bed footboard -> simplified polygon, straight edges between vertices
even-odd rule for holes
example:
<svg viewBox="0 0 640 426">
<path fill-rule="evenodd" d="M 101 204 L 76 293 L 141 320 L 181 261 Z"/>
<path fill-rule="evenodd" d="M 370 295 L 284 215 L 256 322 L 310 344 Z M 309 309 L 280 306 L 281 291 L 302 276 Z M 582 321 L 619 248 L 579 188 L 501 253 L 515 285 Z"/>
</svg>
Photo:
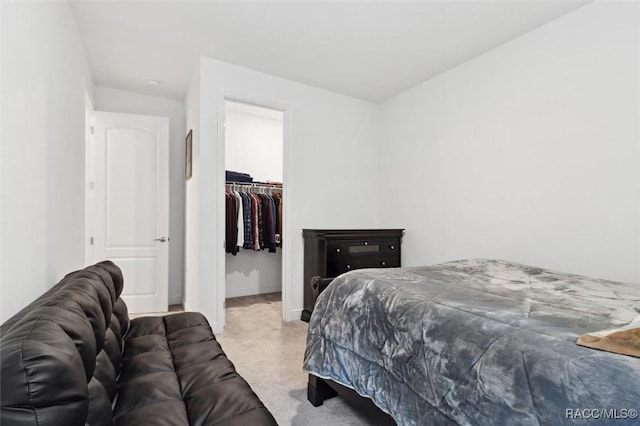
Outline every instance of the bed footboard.
<svg viewBox="0 0 640 426">
<path fill-rule="evenodd" d="M 396 426 L 395 422 L 391 416 L 381 410 L 368 398 L 361 396 L 352 389 L 346 387 L 331 380 L 321 378 L 309 373 L 308 392 L 308 400 L 316 407 L 322 405 L 324 401 L 338 395 L 346 401 L 350 405 L 358 410 L 371 420 L 373 425 L 380 426 Z"/>
</svg>

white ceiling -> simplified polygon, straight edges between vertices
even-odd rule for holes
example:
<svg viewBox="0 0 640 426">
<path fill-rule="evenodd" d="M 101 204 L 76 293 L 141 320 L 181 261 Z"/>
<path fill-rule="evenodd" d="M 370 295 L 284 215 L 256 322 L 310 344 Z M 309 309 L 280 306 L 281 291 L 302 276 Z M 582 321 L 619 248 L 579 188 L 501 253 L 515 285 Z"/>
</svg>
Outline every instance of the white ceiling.
<svg viewBox="0 0 640 426">
<path fill-rule="evenodd" d="M 235 101 L 225 100 L 225 107 L 226 113 L 231 113 L 247 115 L 282 122 L 284 118 L 284 114 L 282 111 Z"/>
<path fill-rule="evenodd" d="M 471 59 L 589 2 L 584 0 L 522 1 L 369 1 L 276 2 L 272 1 L 199 2 L 183 1 L 70 1 L 71 7 L 86 47 L 90 65 L 96 84 L 180 100 L 184 99 L 198 56 L 207 56 L 288 79 L 374 102 L 383 101 L 459 64 Z M 159 89 L 146 85 L 149 78 L 160 80 Z"/>
</svg>

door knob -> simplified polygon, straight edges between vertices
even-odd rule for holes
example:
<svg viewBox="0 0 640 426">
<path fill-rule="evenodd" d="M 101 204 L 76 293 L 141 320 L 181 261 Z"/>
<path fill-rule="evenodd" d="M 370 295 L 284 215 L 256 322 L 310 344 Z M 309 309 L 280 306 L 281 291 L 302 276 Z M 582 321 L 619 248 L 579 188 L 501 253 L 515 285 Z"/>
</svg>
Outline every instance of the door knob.
<svg viewBox="0 0 640 426">
<path fill-rule="evenodd" d="M 164 237 L 157 238 L 153 240 L 155 241 L 164 242 L 168 241 L 168 238 L 167 238 L 163 236 Z"/>
</svg>

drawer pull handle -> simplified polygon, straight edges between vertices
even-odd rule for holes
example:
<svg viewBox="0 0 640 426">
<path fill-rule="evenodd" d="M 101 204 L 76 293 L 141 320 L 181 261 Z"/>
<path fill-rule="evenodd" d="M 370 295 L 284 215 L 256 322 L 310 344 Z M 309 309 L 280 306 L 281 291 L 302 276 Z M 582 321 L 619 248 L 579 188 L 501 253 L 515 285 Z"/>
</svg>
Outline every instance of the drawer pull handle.
<svg viewBox="0 0 640 426">
<path fill-rule="evenodd" d="M 395 245 L 391 245 L 388 247 L 392 250 L 395 250 Z"/>
<path fill-rule="evenodd" d="M 347 264 L 346 267 L 346 269 L 351 269 L 351 265 L 349 264 Z"/>
<path fill-rule="evenodd" d="M 381 266 L 386 266 L 386 261 L 382 261 L 380 262 Z"/>
<path fill-rule="evenodd" d="M 368 244 L 368 242 L 365 241 L 364 244 L 366 247 Z"/>
<path fill-rule="evenodd" d="M 341 253 L 341 249 L 339 248 L 337 248 L 336 251 L 337 253 Z"/>
</svg>

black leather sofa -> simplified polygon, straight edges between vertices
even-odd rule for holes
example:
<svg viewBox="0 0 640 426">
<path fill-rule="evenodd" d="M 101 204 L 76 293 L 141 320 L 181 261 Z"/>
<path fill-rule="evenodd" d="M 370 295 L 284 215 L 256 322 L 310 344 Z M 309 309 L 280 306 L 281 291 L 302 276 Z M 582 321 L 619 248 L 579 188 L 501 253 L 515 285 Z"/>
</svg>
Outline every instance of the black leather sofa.
<svg viewBox="0 0 640 426">
<path fill-rule="evenodd" d="M 216 340 L 205 317 L 198 313 L 183 313 L 161 317 L 146 317 L 129 320 L 126 305 L 119 296 L 123 287 L 122 272 L 113 262 L 105 261 L 68 275 L 43 295 L 0 326 L 0 360 L 1 364 L 0 393 L 2 426 L 21 425 L 224 425 L 276 425 L 275 420 L 243 378 L 239 376 Z"/>
</svg>

